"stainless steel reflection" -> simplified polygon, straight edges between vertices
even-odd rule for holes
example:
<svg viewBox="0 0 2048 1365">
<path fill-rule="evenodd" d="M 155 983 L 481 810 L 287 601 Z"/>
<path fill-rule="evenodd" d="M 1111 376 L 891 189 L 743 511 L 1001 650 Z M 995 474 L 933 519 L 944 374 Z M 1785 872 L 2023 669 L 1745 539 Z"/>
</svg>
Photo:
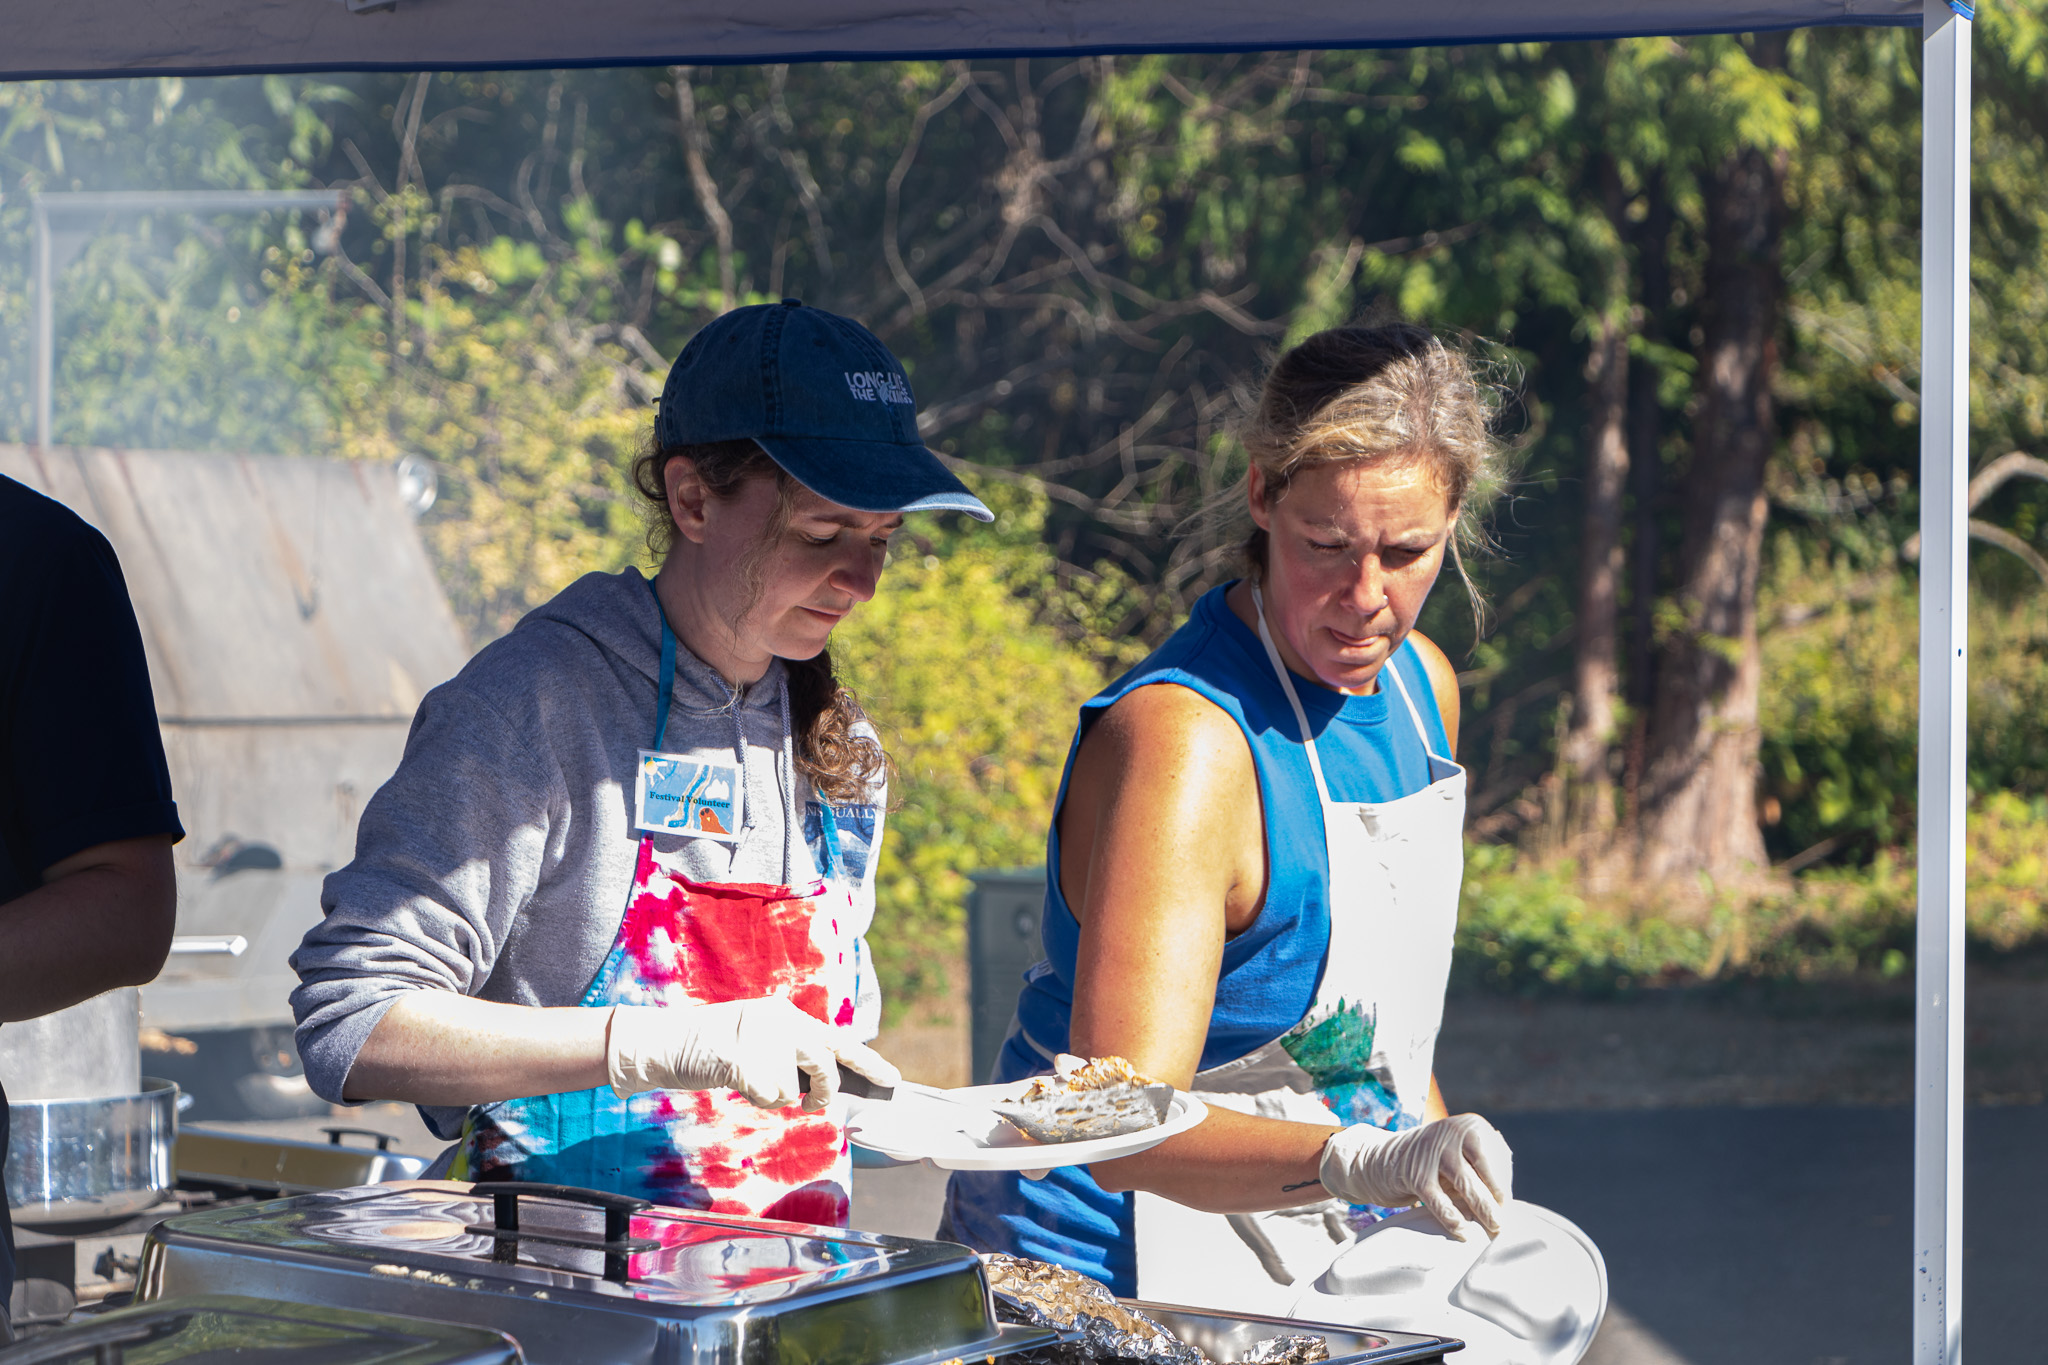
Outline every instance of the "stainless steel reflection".
<svg viewBox="0 0 2048 1365">
<path fill-rule="evenodd" d="M 315 1306 L 283 1304 L 233 1296 L 202 1296 L 96 1314 L 84 1322 L 43 1333 L 0 1353 L 0 1365 L 78 1365 L 82 1362 L 147 1358 L 154 1365 L 231 1361 L 244 1365 L 432 1365 L 520 1365 L 517 1344 L 496 1331 Z"/>
<path fill-rule="evenodd" d="M 175 1141 L 178 1086 L 168 1081 L 145 1078 L 143 1093 L 109 1098 L 36 1101 L 9 1104 L 11 1136 L 6 1155 L 5 1189 L 14 1221 L 27 1225 L 74 1222 L 127 1216 L 155 1205 L 173 1185 L 172 1156 Z"/>
<path fill-rule="evenodd" d="M 1441 1360 L 1447 1352 L 1461 1351 L 1464 1344 L 1456 1339 L 1245 1314 L 1216 1314 L 1181 1306 L 1123 1298 L 1122 1303 L 1145 1313 L 1183 1342 L 1193 1346 L 1218 1365 L 1239 1361 L 1254 1344 L 1280 1335 L 1311 1334 L 1323 1336 L 1329 1345 L 1329 1360 L 1322 1365 L 1400 1365 Z"/>
<path fill-rule="evenodd" d="M 430 1164 L 425 1158 L 333 1142 L 315 1143 L 244 1135 L 189 1126 L 178 1133 L 174 1169 L 181 1180 L 263 1188 L 292 1194 L 415 1178 Z"/>
<path fill-rule="evenodd" d="M 215 1209 L 172 1218 L 153 1231 L 145 1247 L 136 1297 L 145 1302 L 194 1293 L 231 1293 L 363 1309 L 493 1327 L 515 1336 L 532 1365 L 736 1365 L 926 1365 L 1012 1353 L 1059 1340 L 1054 1331 L 996 1325 L 979 1259 L 962 1247 L 782 1222 L 665 1208 L 598 1192 L 528 1185 L 412 1182 L 307 1195 L 250 1207 Z"/>
</svg>

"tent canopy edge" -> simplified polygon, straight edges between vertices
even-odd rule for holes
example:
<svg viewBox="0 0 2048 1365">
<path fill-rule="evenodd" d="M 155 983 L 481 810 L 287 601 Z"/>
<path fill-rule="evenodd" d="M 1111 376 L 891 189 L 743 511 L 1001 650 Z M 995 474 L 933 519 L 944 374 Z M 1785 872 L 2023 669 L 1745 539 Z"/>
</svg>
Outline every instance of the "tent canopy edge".
<svg viewBox="0 0 2048 1365">
<path fill-rule="evenodd" d="M 592 13 L 516 0 L 400 0 L 395 10 L 353 15 L 337 0 L 232 0 L 228 24 L 216 7 L 202 17 L 192 0 L 80 0 L 18 18 L 0 60 L 0 80 L 291 74 L 346 71 L 484 70 L 1203 53 L 1392 48 L 1670 36 L 1828 26 L 1921 26 L 1922 6 L 1909 0 L 1695 0 L 1650 11 L 1605 0 L 1557 0 L 1540 8 L 1483 0 L 1447 4 L 1450 15 L 1419 21 L 1411 10 L 1389 18 L 1313 1 L 1270 16 L 1212 4 L 1142 5 L 1078 15 L 1056 0 L 1019 4 L 982 0 L 942 8 L 818 5 L 818 0 L 769 0 L 765 15 L 739 13 L 733 0 L 674 6 L 639 0 L 599 0 Z"/>
</svg>

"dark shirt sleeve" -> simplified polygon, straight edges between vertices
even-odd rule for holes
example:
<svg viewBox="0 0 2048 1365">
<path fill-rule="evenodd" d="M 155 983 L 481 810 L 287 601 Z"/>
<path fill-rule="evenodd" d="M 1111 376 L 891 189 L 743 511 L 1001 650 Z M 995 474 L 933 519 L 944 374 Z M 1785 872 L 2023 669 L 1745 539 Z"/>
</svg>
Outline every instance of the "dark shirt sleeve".
<svg viewBox="0 0 2048 1365">
<path fill-rule="evenodd" d="M 34 516 L 28 535 L 0 558 L 0 781 L 0 903 L 39 886 L 45 869 L 81 851 L 106 842 L 160 835 L 183 838 L 171 789 L 140 632 L 116 556 L 105 538 L 74 515 L 52 509 L 55 515 Z"/>
</svg>

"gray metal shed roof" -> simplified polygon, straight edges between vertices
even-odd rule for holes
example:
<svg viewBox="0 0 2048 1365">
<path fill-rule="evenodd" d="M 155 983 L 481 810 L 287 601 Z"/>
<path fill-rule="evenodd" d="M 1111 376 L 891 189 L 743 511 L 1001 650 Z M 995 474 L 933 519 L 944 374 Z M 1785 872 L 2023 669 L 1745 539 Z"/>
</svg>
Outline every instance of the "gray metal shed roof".
<svg viewBox="0 0 2048 1365">
<path fill-rule="evenodd" d="M 469 653 L 388 467 L 333 459 L 0 445 L 0 471 L 71 506 L 115 544 L 143 630 L 158 708 L 166 725 L 318 719 L 330 723 L 407 722 L 426 688 L 454 674 Z"/>
</svg>

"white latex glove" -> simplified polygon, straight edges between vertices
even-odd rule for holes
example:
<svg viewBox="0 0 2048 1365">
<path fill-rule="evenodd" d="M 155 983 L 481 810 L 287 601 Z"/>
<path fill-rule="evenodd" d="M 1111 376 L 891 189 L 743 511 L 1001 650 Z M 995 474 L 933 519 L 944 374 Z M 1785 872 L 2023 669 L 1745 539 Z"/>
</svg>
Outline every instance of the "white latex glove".
<svg viewBox="0 0 2048 1365">
<path fill-rule="evenodd" d="M 885 1087 L 901 1084 L 901 1073 L 882 1056 L 799 1009 L 785 997 L 765 998 L 681 1007 L 615 1006 L 608 1031 L 607 1072 L 614 1094 L 621 1098 L 647 1090 L 737 1090 L 759 1108 L 780 1109 L 801 1102 L 808 1113 L 826 1109 L 839 1090 L 839 1062 Z M 799 1094 L 799 1071 L 811 1076 L 809 1095 Z"/>
<path fill-rule="evenodd" d="M 1483 1117 L 1469 1113 L 1434 1121 L 1396 1134 L 1367 1125 L 1349 1126 L 1327 1140 L 1320 1163 L 1320 1181 L 1333 1195 L 1352 1203 L 1396 1208 L 1421 1203 L 1454 1238 L 1464 1241 L 1467 1219 L 1482 1225 L 1490 1237 L 1500 1234 L 1500 1206 L 1512 1199 L 1512 1153 L 1504 1139 Z"/>
</svg>

